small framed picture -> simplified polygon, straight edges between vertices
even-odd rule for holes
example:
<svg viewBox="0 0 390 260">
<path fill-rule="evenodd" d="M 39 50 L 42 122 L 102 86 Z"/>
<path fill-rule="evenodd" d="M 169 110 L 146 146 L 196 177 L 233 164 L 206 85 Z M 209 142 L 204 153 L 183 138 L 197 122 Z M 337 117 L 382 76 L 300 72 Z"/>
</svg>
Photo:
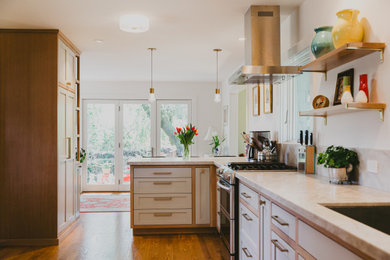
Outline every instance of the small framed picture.
<svg viewBox="0 0 390 260">
<path fill-rule="evenodd" d="M 223 122 L 224 126 L 228 125 L 228 105 L 225 105 L 223 109 Z"/>
<path fill-rule="evenodd" d="M 341 99 L 343 92 L 343 78 L 344 76 L 348 76 L 350 77 L 351 91 L 352 96 L 353 96 L 354 82 L 354 69 L 349 69 L 338 74 L 337 77 L 335 92 L 334 97 L 333 105 L 337 105 L 341 104 Z"/>
<path fill-rule="evenodd" d="M 273 111 L 273 89 L 272 84 L 264 84 L 263 87 L 263 112 L 266 114 L 272 113 Z"/>
<path fill-rule="evenodd" d="M 253 116 L 259 116 L 260 114 L 260 88 L 258 84 L 257 86 L 253 87 L 252 90 L 252 100 L 253 112 Z"/>
</svg>

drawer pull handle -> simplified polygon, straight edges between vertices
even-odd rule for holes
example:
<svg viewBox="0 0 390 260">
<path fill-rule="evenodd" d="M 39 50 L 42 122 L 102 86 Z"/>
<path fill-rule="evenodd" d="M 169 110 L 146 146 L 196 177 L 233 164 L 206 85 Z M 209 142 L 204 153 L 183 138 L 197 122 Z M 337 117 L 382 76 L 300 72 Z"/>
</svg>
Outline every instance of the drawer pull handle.
<svg viewBox="0 0 390 260">
<path fill-rule="evenodd" d="M 154 200 L 157 201 L 167 201 L 172 200 L 172 197 L 155 197 Z"/>
<path fill-rule="evenodd" d="M 242 248 L 243 251 L 248 258 L 252 258 L 254 256 L 252 256 L 247 248 Z"/>
<path fill-rule="evenodd" d="M 171 172 L 155 172 L 152 174 L 157 175 L 169 175 L 173 173 Z"/>
<path fill-rule="evenodd" d="M 248 221 L 252 221 L 253 219 L 249 217 L 249 215 L 245 213 L 246 214 L 242 214 L 243 217 Z"/>
<path fill-rule="evenodd" d="M 154 185 L 170 185 L 173 183 L 171 182 L 166 182 L 160 181 L 162 182 L 153 182 Z"/>
<path fill-rule="evenodd" d="M 274 215 L 276 216 L 272 216 L 272 219 L 276 221 L 278 223 L 283 226 L 288 226 L 290 225 L 278 216 Z"/>
<path fill-rule="evenodd" d="M 266 203 L 266 201 L 260 200 L 259 203 L 261 205 L 265 205 Z"/>
<path fill-rule="evenodd" d="M 243 196 L 243 197 L 248 199 L 252 197 L 248 195 L 248 194 L 244 192 L 240 194 Z"/>
<path fill-rule="evenodd" d="M 154 216 L 157 217 L 170 217 L 174 214 L 170 213 L 154 213 Z"/>
<path fill-rule="evenodd" d="M 274 239 L 270 241 L 275 245 L 276 249 L 277 248 L 282 252 L 288 252 L 288 249 L 285 248 L 281 246 L 279 242 L 277 241 L 279 240 Z"/>
<path fill-rule="evenodd" d="M 66 85 L 70 86 L 71 84 L 71 82 L 66 82 Z"/>
</svg>

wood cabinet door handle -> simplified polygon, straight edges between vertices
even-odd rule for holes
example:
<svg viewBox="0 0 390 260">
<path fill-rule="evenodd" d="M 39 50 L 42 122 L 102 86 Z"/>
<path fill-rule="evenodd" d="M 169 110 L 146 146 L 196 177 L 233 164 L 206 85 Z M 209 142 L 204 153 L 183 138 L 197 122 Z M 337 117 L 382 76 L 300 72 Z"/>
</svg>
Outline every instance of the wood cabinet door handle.
<svg viewBox="0 0 390 260">
<path fill-rule="evenodd" d="M 248 195 L 248 194 L 244 192 L 240 194 L 243 196 L 243 197 L 248 199 L 252 197 Z"/>
<path fill-rule="evenodd" d="M 278 241 L 279 240 L 274 239 L 270 241 L 273 242 L 271 243 L 275 245 L 274 246 L 282 252 L 288 252 L 288 249 L 285 248 L 281 245 L 280 244 Z"/>
<path fill-rule="evenodd" d="M 172 200 L 172 197 L 154 197 L 154 200 L 157 201 L 167 201 Z"/>
<path fill-rule="evenodd" d="M 170 182 L 166 181 L 168 182 L 161 181 L 159 182 L 153 182 L 154 185 L 170 185 L 173 183 L 171 182 Z"/>
<path fill-rule="evenodd" d="M 252 258 L 254 256 L 252 256 L 247 248 L 242 248 L 243 251 L 248 258 Z"/>
<path fill-rule="evenodd" d="M 66 85 L 70 86 L 71 84 L 71 82 L 66 82 Z"/>
<path fill-rule="evenodd" d="M 290 225 L 278 216 L 276 215 L 272 216 L 271 217 L 271 218 L 281 225 L 284 226 L 288 226 Z"/>
<path fill-rule="evenodd" d="M 169 217 L 173 215 L 173 213 L 154 213 L 154 216 L 157 217 Z"/>
<path fill-rule="evenodd" d="M 169 175 L 173 173 L 171 172 L 155 172 L 152 174 L 157 175 Z"/>
<path fill-rule="evenodd" d="M 249 217 L 249 215 L 245 213 L 246 214 L 242 214 L 243 217 L 248 221 L 252 221 L 253 219 Z"/>
</svg>

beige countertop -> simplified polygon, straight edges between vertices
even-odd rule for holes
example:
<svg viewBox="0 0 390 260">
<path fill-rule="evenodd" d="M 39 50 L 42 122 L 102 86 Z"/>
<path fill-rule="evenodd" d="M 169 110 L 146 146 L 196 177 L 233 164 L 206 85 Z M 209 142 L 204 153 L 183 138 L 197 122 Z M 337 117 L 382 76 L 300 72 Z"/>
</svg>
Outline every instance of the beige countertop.
<svg viewBox="0 0 390 260">
<path fill-rule="evenodd" d="M 294 172 L 238 172 L 236 177 L 250 185 L 261 193 L 282 204 L 298 214 L 330 232 L 344 241 L 376 259 L 390 259 L 390 236 L 377 230 L 329 209 L 322 205 L 390 205 L 390 193 L 380 191 L 370 188 L 358 185 L 340 185 L 330 184 L 327 180 Z M 189 160 L 184 160 L 180 158 L 150 158 L 134 159 L 128 162 L 129 165 L 211 165 L 221 166 L 231 162 L 247 161 L 244 157 L 196 157 Z"/>
<path fill-rule="evenodd" d="M 148 165 L 152 166 L 165 165 L 173 165 L 177 166 L 184 165 L 212 165 L 221 166 L 226 164 L 229 162 L 242 162 L 247 161 L 245 157 L 193 157 L 188 160 L 184 160 L 179 157 L 173 158 L 139 158 L 131 159 L 127 164 L 132 166 L 139 165 Z"/>
<path fill-rule="evenodd" d="M 261 193 L 268 196 L 284 205 L 303 217 L 332 233 L 349 244 L 357 248 L 376 259 L 390 259 L 390 236 L 377 230 L 329 209 L 322 205 L 390 205 L 390 193 L 380 191 L 367 187 L 356 185 L 339 185 L 331 184 L 326 180 L 293 172 L 239 172 L 236 176 L 241 180 L 251 185 Z"/>
</svg>

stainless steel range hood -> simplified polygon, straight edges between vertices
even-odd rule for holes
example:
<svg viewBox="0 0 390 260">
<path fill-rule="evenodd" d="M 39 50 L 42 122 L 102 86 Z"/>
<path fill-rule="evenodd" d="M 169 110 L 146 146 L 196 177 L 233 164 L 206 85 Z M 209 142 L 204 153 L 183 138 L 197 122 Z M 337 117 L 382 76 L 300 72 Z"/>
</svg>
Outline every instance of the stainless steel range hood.
<svg viewBox="0 0 390 260">
<path fill-rule="evenodd" d="M 229 83 L 237 85 L 263 83 L 271 83 L 287 75 L 296 74 L 300 74 L 299 67 L 297 66 L 281 66 L 280 61 L 281 57 L 280 52 L 280 6 L 251 6 L 245 15 L 245 64 L 248 64 L 243 66 L 230 77 Z"/>
</svg>

